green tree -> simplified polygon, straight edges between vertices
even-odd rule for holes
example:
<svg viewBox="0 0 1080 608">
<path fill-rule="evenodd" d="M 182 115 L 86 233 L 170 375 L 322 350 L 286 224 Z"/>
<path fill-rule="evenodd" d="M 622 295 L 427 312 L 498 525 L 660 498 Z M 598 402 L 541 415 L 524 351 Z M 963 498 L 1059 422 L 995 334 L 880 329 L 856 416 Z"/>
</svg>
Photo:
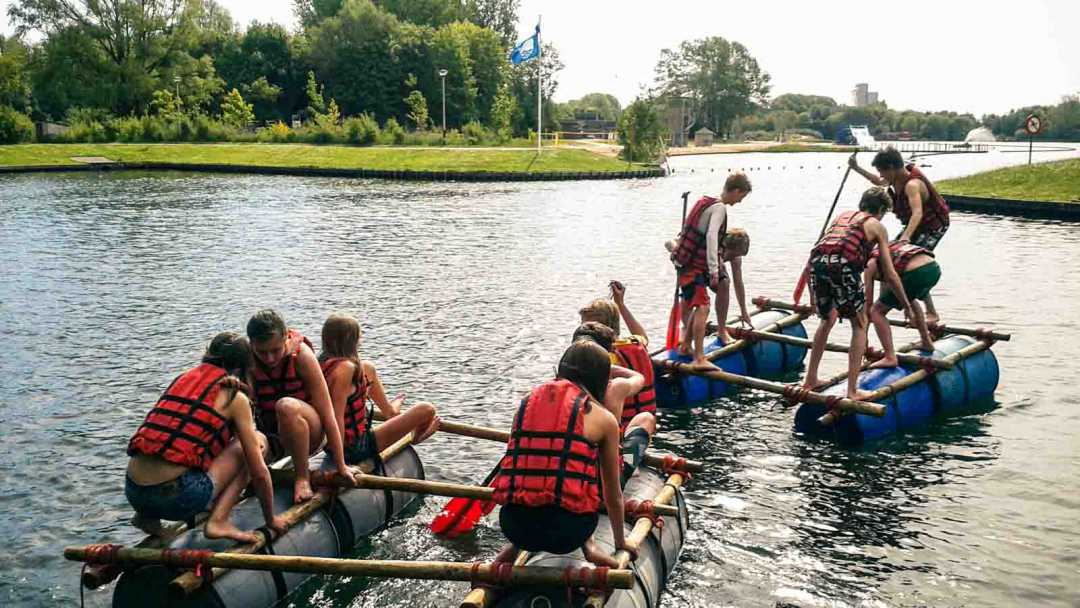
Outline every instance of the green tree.
<svg viewBox="0 0 1080 608">
<path fill-rule="evenodd" d="M 408 110 L 407 117 L 413 124 L 416 130 L 424 131 L 430 126 L 430 120 L 427 102 L 423 94 L 418 90 L 413 90 L 404 100 Z"/>
<path fill-rule="evenodd" d="M 251 101 L 255 117 L 262 120 L 267 120 L 276 116 L 275 106 L 282 93 L 281 87 L 271 84 L 265 76 L 261 76 L 252 82 L 241 86 L 243 96 Z"/>
<path fill-rule="evenodd" d="M 490 128 L 496 132 L 503 141 L 508 140 L 512 135 L 512 122 L 516 109 L 517 103 L 510 91 L 509 85 L 504 83 L 500 88 L 493 104 L 491 115 Z"/>
<path fill-rule="evenodd" d="M 307 77 L 307 81 L 305 89 L 307 102 L 306 111 L 310 118 L 326 112 L 326 105 L 324 99 L 324 87 L 318 84 L 314 71 L 309 71 Z"/>
<path fill-rule="evenodd" d="M 645 162 L 656 161 L 663 152 L 664 146 L 662 141 L 663 129 L 659 116 L 653 104 L 650 100 L 639 98 L 629 105 L 622 114 L 618 126 L 618 140 L 623 147 L 620 153 L 620 157 L 628 161 L 637 162 Z"/>
<path fill-rule="evenodd" d="M 149 108 L 151 113 L 169 119 L 175 119 L 183 114 L 183 104 L 182 99 L 176 96 L 171 90 L 165 89 L 160 89 L 153 92 Z"/>
<path fill-rule="evenodd" d="M 0 104 L 11 107 L 17 110 L 27 110 L 30 104 L 31 86 L 29 69 L 29 49 L 18 37 L 5 38 L 0 34 Z"/>
<path fill-rule="evenodd" d="M 512 67 L 509 75 L 510 89 L 517 102 L 517 108 L 514 115 L 513 128 L 515 134 L 523 135 L 536 128 L 537 95 L 537 78 L 542 76 L 542 89 L 544 130 L 557 129 L 557 104 L 552 100 L 558 88 L 558 75 L 564 66 L 557 48 L 552 43 L 542 43 L 541 57 Z"/>
<path fill-rule="evenodd" d="M 254 122 L 255 117 L 252 104 L 246 102 L 239 91 L 234 87 L 225 97 L 220 106 L 220 111 L 223 122 L 238 128 L 245 128 Z"/>
<path fill-rule="evenodd" d="M 504 48 L 508 48 L 516 42 L 518 18 L 518 10 L 520 6 L 520 0 L 465 0 L 465 13 L 469 21 L 481 27 L 494 31 L 498 36 Z"/>
<path fill-rule="evenodd" d="M 746 48 L 738 42 L 730 42 L 720 36 L 684 42 L 676 49 L 664 49 L 655 70 L 658 94 L 670 97 L 687 97 L 693 100 L 694 110 L 701 123 L 709 125 L 715 133 L 724 135 L 735 118 L 747 115 L 766 102 L 769 89 L 770 76 L 762 70 Z"/>
<path fill-rule="evenodd" d="M 375 0 L 376 5 L 387 12 L 396 16 L 399 20 L 417 25 L 437 28 L 466 18 L 465 7 L 459 0 Z"/>
</svg>

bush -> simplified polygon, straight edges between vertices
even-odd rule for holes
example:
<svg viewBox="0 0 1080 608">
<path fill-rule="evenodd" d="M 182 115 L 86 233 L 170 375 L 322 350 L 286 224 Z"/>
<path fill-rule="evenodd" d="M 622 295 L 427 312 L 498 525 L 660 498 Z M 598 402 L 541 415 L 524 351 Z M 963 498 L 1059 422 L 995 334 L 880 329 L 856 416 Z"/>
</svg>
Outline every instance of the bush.
<svg viewBox="0 0 1080 608">
<path fill-rule="evenodd" d="M 403 143 L 415 146 L 442 146 L 443 140 L 441 132 L 431 131 L 416 131 L 418 132 L 407 133 Z"/>
<path fill-rule="evenodd" d="M 640 162 L 656 161 L 664 149 L 661 139 L 663 128 L 660 119 L 651 101 L 638 98 L 625 109 L 618 122 L 618 140 L 624 146 L 619 156 L 627 161 Z"/>
<path fill-rule="evenodd" d="M 468 145 L 479 145 L 484 143 L 493 138 L 485 128 L 478 121 L 470 121 L 463 126 L 462 130 L 462 134 Z"/>
<path fill-rule="evenodd" d="M 0 107 L 0 144 L 10 144 L 31 141 L 34 136 L 34 128 L 33 123 L 29 117 L 9 106 L 4 105 Z"/>
<path fill-rule="evenodd" d="M 374 117 L 368 113 L 361 113 L 363 114 L 346 119 L 344 123 L 344 128 L 347 141 L 352 144 L 361 145 L 370 145 L 375 143 L 379 137 L 380 131 L 378 124 Z"/>
<path fill-rule="evenodd" d="M 77 123 L 86 123 L 97 122 L 106 125 L 114 118 L 112 114 L 108 109 L 101 108 L 73 107 L 68 109 L 65 115 L 65 120 L 69 125 L 73 125 Z"/>
<path fill-rule="evenodd" d="M 467 140 L 458 129 L 451 129 L 446 132 L 445 145 L 450 146 L 462 146 L 467 145 Z"/>
<path fill-rule="evenodd" d="M 113 134 L 115 141 L 130 143 L 139 142 L 144 140 L 144 129 L 143 118 L 132 116 L 113 119 L 108 125 Z"/>
<path fill-rule="evenodd" d="M 69 125 L 69 130 L 62 135 L 59 139 L 68 142 L 99 143 L 110 141 L 111 139 L 105 127 L 102 123 L 95 120 L 84 122 L 76 122 Z"/>
<path fill-rule="evenodd" d="M 295 141 L 295 135 L 291 128 L 285 123 L 279 121 L 258 132 L 256 139 L 260 142 L 269 143 L 286 143 Z"/>
<path fill-rule="evenodd" d="M 744 132 L 743 137 L 744 141 L 775 141 L 777 137 L 776 133 L 762 130 L 752 130 Z"/>
<path fill-rule="evenodd" d="M 406 131 L 392 116 L 385 121 L 382 129 L 379 142 L 386 145 L 401 145 L 405 143 L 406 137 Z"/>
</svg>

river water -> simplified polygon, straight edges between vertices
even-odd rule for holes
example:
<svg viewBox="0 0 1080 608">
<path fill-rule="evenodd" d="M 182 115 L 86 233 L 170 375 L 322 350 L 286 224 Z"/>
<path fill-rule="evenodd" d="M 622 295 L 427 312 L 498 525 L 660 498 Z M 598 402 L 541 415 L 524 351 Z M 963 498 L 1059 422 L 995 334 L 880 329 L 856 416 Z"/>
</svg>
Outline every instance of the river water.
<svg viewBox="0 0 1080 608">
<path fill-rule="evenodd" d="M 628 285 L 627 301 L 654 337 L 662 337 L 674 276 L 660 243 L 678 229 L 681 191 L 718 193 L 728 169 L 748 169 L 754 193 L 732 212 L 732 225 L 748 228 L 753 242 L 746 268 L 749 293 L 786 298 L 840 181 L 845 156 L 833 154 L 745 155 L 676 158 L 676 175 L 663 180 L 510 184 L 416 184 L 311 178 L 128 173 L 8 176 L 0 182 L 0 398 L 0 606 L 71 604 L 78 602 L 78 567 L 60 558 L 63 545 L 138 539 L 122 490 L 125 442 L 165 384 L 198 357 L 206 340 L 218 330 L 241 328 L 252 311 L 271 305 L 313 339 L 329 311 L 356 313 L 365 329 L 364 356 L 375 360 L 390 391 L 435 402 L 445 418 L 506 427 L 516 398 L 551 374 L 584 302 L 605 292 L 610 278 Z M 935 298 L 949 323 L 994 326 L 1015 338 L 994 347 L 1003 371 L 996 405 L 921 432 L 852 450 L 793 436 L 792 410 L 768 394 L 743 392 L 691 413 L 663 415 L 656 446 L 709 463 L 689 487 L 693 529 L 665 600 L 669 606 L 841 606 L 1078 605 L 1080 596 L 1080 400 L 1074 386 L 1080 358 L 1076 301 L 1080 300 L 1080 233 L 1075 224 L 958 213 L 938 252 L 945 274 Z M 501 539 L 491 519 L 473 537 L 442 542 L 425 529 L 444 501 L 431 498 L 359 549 L 359 556 L 464 560 L 491 556 Z M 322 579 L 308 584 L 293 606 L 449 606 L 465 592 L 459 584 Z M 500 445 L 439 436 L 420 447 L 429 478 L 475 483 L 496 462 Z M 927 174 L 938 179 L 1025 160 L 1017 153 L 925 158 Z M 865 183 L 856 177 L 848 181 L 840 207 L 852 207 Z M 109 590 L 87 593 L 87 605 L 108 605 Z M 840 356 L 830 355 L 825 374 L 843 366 Z M 1036 155 L 1045 159 L 1080 156 L 1078 152 Z M 833 338 L 847 340 L 846 325 Z"/>
</svg>

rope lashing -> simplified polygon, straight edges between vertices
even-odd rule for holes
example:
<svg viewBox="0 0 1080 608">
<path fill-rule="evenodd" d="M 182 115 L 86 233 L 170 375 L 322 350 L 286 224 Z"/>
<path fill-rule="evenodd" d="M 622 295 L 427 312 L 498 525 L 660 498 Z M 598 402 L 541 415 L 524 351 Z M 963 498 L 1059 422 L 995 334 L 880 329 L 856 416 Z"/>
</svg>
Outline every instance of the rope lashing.
<svg viewBox="0 0 1080 608">
<path fill-rule="evenodd" d="M 786 384 L 782 391 L 782 396 L 786 399 L 789 404 L 794 405 L 800 403 L 805 402 L 811 392 L 808 388 L 794 384 Z"/>
<path fill-rule="evenodd" d="M 508 561 L 490 563 L 490 576 L 493 585 L 503 587 L 508 586 L 511 581 L 512 572 L 514 567 L 513 563 Z M 470 583 L 474 589 L 485 582 L 480 580 L 479 571 L 485 564 L 482 562 L 474 562 L 471 567 L 470 572 Z"/>
<path fill-rule="evenodd" d="M 739 327 L 729 327 L 728 330 L 729 334 L 734 338 L 744 340 L 752 344 L 759 342 L 759 337 L 754 332 L 754 330 L 750 330 Z"/>
<path fill-rule="evenodd" d="M 655 503 L 651 500 L 640 501 L 636 499 L 631 499 L 626 502 L 624 510 L 625 517 L 629 521 L 635 522 L 640 519 L 648 519 L 659 533 L 662 540 L 664 525 L 663 517 L 655 512 Z M 631 555 L 633 560 L 637 560 L 637 552 L 626 549 Z"/>
<path fill-rule="evenodd" d="M 838 395 L 830 395 L 826 397 L 826 402 L 825 404 L 828 412 L 838 415 L 842 415 L 843 413 L 840 409 L 839 405 L 843 398 Z"/>
<path fill-rule="evenodd" d="M 671 454 L 666 454 L 663 459 L 661 470 L 665 475 L 679 474 L 686 479 L 691 479 L 692 475 L 687 469 L 687 460 L 683 457 L 677 457 Z"/>
<path fill-rule="evenodd" d="M 107 565 L 116 563 L 118 552 L 124 546 L 117 544 L 93 544 L 85 546 L 85 558 L 83 561 L 87 564 L 94 564 Z"/>
<path fill-rule="evenodd" d="M 993 332 L 986 328 L 977 328 L 974 333 L 977 339 L 987 343 L 987 345 L 992 345 L 995 341 L 993 337 Z"/>
<path fill-rule="evenodd" d="M 608 577 L 609 568 L 605 566 L 583 566 L 575 568 L 571 566 L 564 569 L 563 576 L 564 583 L 568 590 L 575 588 L 583 588 L 587 590 L 604 591 L 609 590 Z"/>
</svg>

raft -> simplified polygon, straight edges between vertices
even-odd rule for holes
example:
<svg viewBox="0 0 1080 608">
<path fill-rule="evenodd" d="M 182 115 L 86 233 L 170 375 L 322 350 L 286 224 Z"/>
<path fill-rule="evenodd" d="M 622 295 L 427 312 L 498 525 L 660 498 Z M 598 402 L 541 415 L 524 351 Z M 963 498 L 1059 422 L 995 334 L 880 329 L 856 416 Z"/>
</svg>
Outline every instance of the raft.
<svg viewBox="0 0 1080 608">
<path fill-rule="evenodd" d="M 614 590 L 605 604 L 605 608 L 657 608 L 660 604 L 660 595 L 680 556 L 689 524 L 687 507 L 681 490 L 676 490 L 674 504 L 678 506 L 679 517 L 663 517 L 664 524 L 661 530 L 653 529 L 640 547 L 638 558 L 632 563 L 635 579 L 634 588 Z M 567 587 L 552 588 L 516 588 L 501 598 L 495 605 L 504 608 L 569 607 Z M 650 468 L 640 467 L 624 487 L 624 499 L 650 500 L 663 488 L 666 479 Z M 592 566 L 584 560 L 580 550 L 568 555 L 555 555 L 544 553 L 532 554 L 525 564 L 539 566 L 550 566 L 558 568 Z M 602 549 L 610 554 L 615 552 L 609 520 L 606 514 L 601 512 L 594 539 Z M 578 606 L 584 597 L 577 593 L 573 598 L 573 605 Z M 634 524 L 624 524 L 625 533 L 629 535 Z"/>
<path fill-rule="evenodd" d="M 120 578 L 113 595 L 113 607 L 118 608 L 153 606 L 181 606 L 225 608 L 259 608 L 275 606 L 311 576 L 307 574 L 241 570 L 228 571 L 186 598 L 171 597 L 167 584 L 184 571 L 160 565 L 150 565 L 126 571 Z M 383 526 L 418 498 L 417 494 L 383 490 L 352 489 L 342 492 L 331 502 L 329 509 L 321 509 L 274 541 L 267 552 L 275 555 L 341 557 L 349 553 L 366 537 Z M 410 445 L 384 463 L 385 476 L 424 479 L 423 466 L 415 450 Z M 207 540 L 200 529 L 186 531 L 170 543 L 168 548 L 226 550 L 235 544 L 229 540 Z M 242 500 L 233 511 L 232 519 L 240 529 L 255 529 L 265 524 L 257 498 L 253 496 Z M 275 512 L 282 512 L 292 504 L 292 486 L 274 487 Z M 320 466 L 320 455 L 311 459 L 312 468 Z"/>
<path fill-rule="evenodd" d="M 806 348 L 762 340 L 752 344 L 741 351 L 730 353 L 713 361 L 716 366 L 730 373 L 766 378 L 779 376 L 797 369 L 801 366 L 807 353 Z M 657 407 L 668 409 L 694 407 L 728 394 L 731 390 L 727 383 L 692 375 L 670 374 L 657 367 L 656 374 Z M 789 315 L 785 312 L 773 310 L 755 312 L 751 318 L 754 329 L 762 330 Z M 802 322 L 783 327 L 778 333 L 806 339 L 807 333 Z M 692 356 L 679 354 L 673 349 L 659 355 L 658 360 L 669 360 L 681 362 L 692 362 Z M 707 337 L 704 350 L 707 355 L 723 347 L 718 337 Z"/>
<path fill-rule="evenodd" d="M 803 403 L 795 415 L 795 430 L 808 436 L 832 439 L 844 445 L 856 445 L 926 426 L 935 419 L 964 413 L 973 405 L 992 398 L 999 382 L 999 365 L 991 349 L 987 348 L 959 361 L 951 370 L 938 370 L 922 381 L 877 402 L 887 406 L 886 415 L 880 418 L 858 414 L 842 416 L 830 425 L 823 425 L 817 420 L 828 412 L 825 406 Z M 866 370 L 859 375 L 858 388 L 871 391 L 881 389 L 918 371 L 916 367 L 902 366 L 895 368 Z M 934 358 L 943 358 L 977 344 L 978 340 L 966 336 L 954 335 L 935 341 Z M 845 395 L 846 383 L 840 383 L 821 392 L 831 395 Z"/>
</svg>

